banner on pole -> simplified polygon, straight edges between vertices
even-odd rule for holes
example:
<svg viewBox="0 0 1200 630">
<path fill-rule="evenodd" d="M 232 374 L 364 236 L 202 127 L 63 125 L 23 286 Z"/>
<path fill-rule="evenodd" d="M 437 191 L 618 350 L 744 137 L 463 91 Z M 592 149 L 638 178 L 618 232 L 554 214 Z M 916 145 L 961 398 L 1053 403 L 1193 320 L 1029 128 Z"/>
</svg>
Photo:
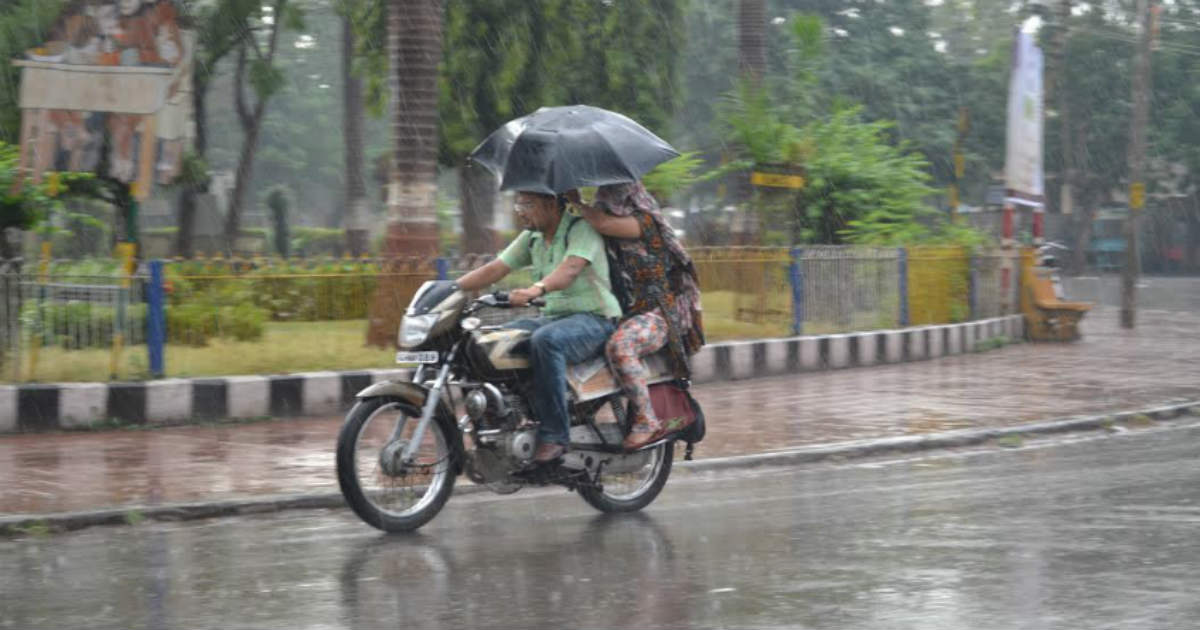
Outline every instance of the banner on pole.
<svg viewBox="0 0 1200 630">
<path fill-rule="evenodd" d="M 1031 34 L 1018 31 L 1014 42 L 1008 106 L 1005 173 L 1005 202 L 1010 203 L 1038 207 L 1044 206 L 1043 143 L 1043 52 L 1035 45 Z"/>
</svg>

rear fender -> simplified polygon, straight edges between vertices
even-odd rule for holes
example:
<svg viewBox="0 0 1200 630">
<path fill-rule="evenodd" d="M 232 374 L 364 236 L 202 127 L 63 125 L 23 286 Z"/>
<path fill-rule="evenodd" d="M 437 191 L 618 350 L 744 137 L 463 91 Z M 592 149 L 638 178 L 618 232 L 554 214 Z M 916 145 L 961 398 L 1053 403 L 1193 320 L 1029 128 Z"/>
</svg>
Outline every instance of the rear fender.
<svg viewBox="0 0 1200 630">
<path fill-rule="evenodd" d="M 379 397 L 397 398 L 413 405 L 418 409 L 423 409 L 429 393 L 429 389 L 420 384 L 408 382 L 382 381 L 371 385 L 356 394 L 356 399 L 363 400 Z M 461 473 L 465 456 L 461 431 L 454 419 L 453 413 L 443 397 L 438 403 L 433 420 L 441 425 L 449 442 L 456 473 Z"/>
</svg>

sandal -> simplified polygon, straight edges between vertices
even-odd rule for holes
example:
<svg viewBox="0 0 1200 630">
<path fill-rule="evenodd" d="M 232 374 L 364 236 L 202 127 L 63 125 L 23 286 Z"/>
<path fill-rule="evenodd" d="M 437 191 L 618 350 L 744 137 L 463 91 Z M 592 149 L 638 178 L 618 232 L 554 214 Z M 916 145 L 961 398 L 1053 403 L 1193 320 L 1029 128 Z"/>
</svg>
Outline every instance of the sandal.
<svg viewBox="0 0 1200 630">
<path fill-rule="evenodd" d="M 652 434 L 650 438 L 644 443 L 647 444 L 655 442 L 676 434 L 684 430 L 691 424 L 691 420 L 686 420 L 677 417 L 660 424 L 660 428 Z"/>
<path fill-rule="evenodd" d="M 637 450 L 655 441 L 662 430 L 662 426 L 657 422 L 653 424 L 644 417 L 640 417 L 635 423 L 627 436 L 623 442 L 623 447 L 627 450 Z"/>
</svg>

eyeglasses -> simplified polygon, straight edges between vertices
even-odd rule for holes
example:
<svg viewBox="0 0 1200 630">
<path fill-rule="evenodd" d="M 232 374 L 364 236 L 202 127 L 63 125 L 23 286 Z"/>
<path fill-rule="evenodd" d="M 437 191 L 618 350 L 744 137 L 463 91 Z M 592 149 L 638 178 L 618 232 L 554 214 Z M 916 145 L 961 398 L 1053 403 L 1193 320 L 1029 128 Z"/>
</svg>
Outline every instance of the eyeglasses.
<svg viewBox="0 0 1200 630">
<path fill-rule="evenodd" d="M 514 202 L 514 211 L 519 214 L 524 214 L 535 208 L 536 202 L 532 200 L 526 200 L 524 201 L 518 201 Z"/>
</svg>

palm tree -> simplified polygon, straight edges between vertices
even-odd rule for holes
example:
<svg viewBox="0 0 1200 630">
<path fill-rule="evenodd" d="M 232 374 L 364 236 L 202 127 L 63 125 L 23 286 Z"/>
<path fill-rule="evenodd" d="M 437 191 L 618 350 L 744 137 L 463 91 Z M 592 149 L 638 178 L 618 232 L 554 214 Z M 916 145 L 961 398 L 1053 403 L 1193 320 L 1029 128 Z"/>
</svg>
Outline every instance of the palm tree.
<svg viewBox="0 0 1200 630">
<path fill-rule="evenodd" d="M 438 253 L 438 230 L 436 214 L 436 194 L 438 68 L 442 53 L 442 28 L 443 6 L 441 0 L 389 0 L 387 20 L 390 83 L 392 94 L 393 153 L 387 194 L 388 218 L 384 255 L 394 260 L 402 256 L 430 256 Z M 384 346 L 392 345 L 407 296 L 411 294 L 412 275 L 385 272 L 381 277 L 371 310 L 368 344 Z"/>
<path fill-rule="evenodd" d="M 442 0 L 389 0 L 388 27 L 392 97 L 393 157 L 388 195 L 387 255 L 427 255 L 437 253 L 436 187 L 438 68 L 442 53 Z"/>
</svg>

